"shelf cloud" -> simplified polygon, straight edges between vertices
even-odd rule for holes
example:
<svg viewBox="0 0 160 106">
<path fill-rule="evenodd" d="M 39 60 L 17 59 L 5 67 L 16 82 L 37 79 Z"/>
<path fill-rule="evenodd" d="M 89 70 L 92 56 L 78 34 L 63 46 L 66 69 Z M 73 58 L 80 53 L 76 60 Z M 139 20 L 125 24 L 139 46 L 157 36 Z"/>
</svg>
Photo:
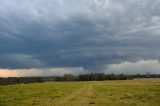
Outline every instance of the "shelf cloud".
<svg viewBox="0 0 160 106">
<path fill-rule="evenodd" d="M 0 69 L 22 70 L 39 69 L 70 67 L 74 68 L 81 67 L 85 70 L 91 72 L 95 71 L 102 72 L 104 69 L 109 70 L 110 65 L 125 63 L 125 67 L 130 66 L 130 63 L 138 63 L 144 61 L 154 61 L 158 62 L 160 58 L 160 1 L 158 0 L 87 0 L 15 0 L 0 0 Z M 136 68 L 133 67 L 131 72 L 135 73 Z M 44 70 L 47 74 L 49 72 Z"/>
</svg>

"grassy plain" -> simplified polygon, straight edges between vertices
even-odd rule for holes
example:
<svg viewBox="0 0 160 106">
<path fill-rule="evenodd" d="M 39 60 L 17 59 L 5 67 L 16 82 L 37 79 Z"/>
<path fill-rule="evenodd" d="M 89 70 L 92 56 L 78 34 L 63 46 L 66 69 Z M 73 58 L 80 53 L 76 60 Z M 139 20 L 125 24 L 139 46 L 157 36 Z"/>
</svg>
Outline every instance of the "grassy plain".
<svg viewBox="0 0 160 106">
<path fill-rule="evenodd" d="M 90 105 L 97 106 L 147 106 L 160 106 L 160 79 L 136 79 L 138 80 L 109 81 L 105 81 L 85 82 L 57 82 L 35 83 L 31 84 L 9 85 L 0 85 L 0 106 L 29 106 L 33 105 L 38 106 L 86 106 Z"/>
</svg>

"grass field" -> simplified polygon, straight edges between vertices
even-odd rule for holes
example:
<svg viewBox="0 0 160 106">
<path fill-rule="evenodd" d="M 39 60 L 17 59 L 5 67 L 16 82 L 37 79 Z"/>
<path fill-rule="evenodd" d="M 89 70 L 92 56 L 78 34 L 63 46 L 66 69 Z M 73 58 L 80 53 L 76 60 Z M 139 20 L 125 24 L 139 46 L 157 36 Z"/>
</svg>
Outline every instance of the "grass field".
<svg viewBox="0 0 160 106">
<path fill-rule="evenodd" d="M 14 85 L 10 85 L 4 86 L 0 85 L 0 106 L 29 106 L 33 105 L 42 106 L 84 106 L 92 105 L 99 106 L 160 106 L 160 80 L 158 79 L 139 79 L 135 80 L 114 81 L 88 82 L 56 82 L 38 83 L 28 84 Z"/>
</svg>

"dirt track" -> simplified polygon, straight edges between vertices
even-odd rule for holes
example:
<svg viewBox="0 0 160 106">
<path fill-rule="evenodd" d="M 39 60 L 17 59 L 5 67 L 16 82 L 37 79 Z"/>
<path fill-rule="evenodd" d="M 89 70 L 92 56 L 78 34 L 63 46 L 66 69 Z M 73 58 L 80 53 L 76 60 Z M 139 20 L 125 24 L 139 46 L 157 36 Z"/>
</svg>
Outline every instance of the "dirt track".
<svg viewBox="0 0 160 106">
<path fill-rule="evenodd" d="M 95 103 L 92 101 L 91 101 L 90 97 L 91 99 L 94 92 L 93 86 L 91 85 L 89 85 L 84 87 L 78 91 L 71 94 L 65 98 L 60 101 L 59 102 L 57 105 L 58 106 L 70 106 L 74 105 L 75 106 L 76 103 L 76 106 L 78 105 L 79 106 L 83 106 L 81 105 L 85 106 L 90 105 Z"/>
</svg>

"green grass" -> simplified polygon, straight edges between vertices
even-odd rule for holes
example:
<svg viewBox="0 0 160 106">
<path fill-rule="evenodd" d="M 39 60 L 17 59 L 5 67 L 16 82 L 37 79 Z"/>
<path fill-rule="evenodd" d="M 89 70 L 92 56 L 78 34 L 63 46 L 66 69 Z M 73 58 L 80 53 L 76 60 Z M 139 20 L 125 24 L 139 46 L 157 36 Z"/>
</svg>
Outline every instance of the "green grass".
<svg viewBox="0 0 160 106">
<path fill-rule="evenodd" d="M 132 81 L 113 81 L 99 84 L 98 86 L 95 86 L 95 99 L 92 101 L 95 101 L 97 104 L 113 106 L 149 106 L 160 106 L 160 79 L 159 81 L 151 80 L 134 80 Z"/>
<path fill-rule="evenodd" d="M 4 86 L 0 85 L 0 106 L 28 106 L 32 105 L 39 106 L 51 106 L 60 105 L 64 106 L 65 105 L 69 106 L 86 105 L 110 106 L 160 106 L 160 80 L 156 79 L 151 79 L 149 80 L 135 80 L 117 81 L 85 82 L 58 82 L 42 83 L 26 84 L 16 85 L 12 85 Z"/>
<path fill-rule="evenodd" d="M 58 100 L 81 88 L 87 83 L 81 82 L 77 83 L 71 82 L 54 82 L 52 83 L 38 83 L 28 84 L 14 85 L 4 86 L 0 86 L 0 105 L 4 105 L 4 106 L 8 105 L 11 106 L 22 105 L 22 104 L 27 106 L 30 105 L 51 105 L 56 103 L 57 101 Z"/>
</svg>

